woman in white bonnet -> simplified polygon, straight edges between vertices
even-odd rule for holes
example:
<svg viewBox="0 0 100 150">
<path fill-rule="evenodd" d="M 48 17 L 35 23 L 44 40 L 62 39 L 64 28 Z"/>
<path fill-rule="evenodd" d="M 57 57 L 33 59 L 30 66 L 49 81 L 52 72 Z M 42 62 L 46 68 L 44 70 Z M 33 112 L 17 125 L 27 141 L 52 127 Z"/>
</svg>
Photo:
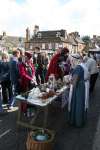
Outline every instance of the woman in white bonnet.
<svg viewBox="0 0 100 150">
<path fill-rule="evenodd" d="M 88 80 L 88 76 L 86 75 L 88 71 L 85 66 L 84 59 L 83 60 L 81 56 L 77 57 L 75 57 L 79 64 L 76 65 L 72 72 L 72 81 L 70 87 L 69 97 L 68 106 L 68 118 L 69 124 L 74 126 L 77 127 L 81 127 L 85 124 L 87 116 L 88 100 L 86 100 L 86 98 L 88 99 L 85 94 L 86 94 L 86 91 L 85 80 Z"/>
</svg>

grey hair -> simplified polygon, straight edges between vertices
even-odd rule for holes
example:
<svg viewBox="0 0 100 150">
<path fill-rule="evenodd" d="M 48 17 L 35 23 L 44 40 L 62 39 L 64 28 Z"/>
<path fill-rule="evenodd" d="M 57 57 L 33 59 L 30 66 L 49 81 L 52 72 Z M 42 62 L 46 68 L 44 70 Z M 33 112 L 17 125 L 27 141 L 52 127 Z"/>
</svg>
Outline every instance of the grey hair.
<svg viewBox="0 0 100 150">
<path fill-rule="evenodd" d="M 3 60 L 4 56 L 5 57 L 9 60 L 9 54 L 6 52 L 2 52 L 1 56 Z"/>
</svg>

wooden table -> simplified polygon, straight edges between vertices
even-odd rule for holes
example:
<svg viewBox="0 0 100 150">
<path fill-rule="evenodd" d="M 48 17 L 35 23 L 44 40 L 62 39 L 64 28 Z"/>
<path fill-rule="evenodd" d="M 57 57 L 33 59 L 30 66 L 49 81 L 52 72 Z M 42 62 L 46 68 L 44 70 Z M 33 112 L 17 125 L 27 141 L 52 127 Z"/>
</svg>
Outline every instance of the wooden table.
<svg viewBox="0 0 100 150">
<path fill-rule="evenodd" d="M 20 95 L 16 96 L 16 100 L 18 103 L 18 107 L 19 107 L 18 111 L 18 115 L 17 124 L 27 128 L 35 129 L 38 128 L 42 129 L 43 128 L 45 129 L 47 124 L 48 112 L 48 106 L 61 94 L 62 94 L 63 91 L 67 89 L 67 86 L 62 87 L 60 90 L 57 91 L 58 94 L 53 96 L 54 97 L 50 97 L 44 102 L 40 99 L 42 98 L 39 98 L 33 95 L 33 96 L 25 98 L 24 96 Z M 24 102 L 28 104 L 36 106 L 37 108 L 42 108 L 44 112 L 43 124 L 42 127 L 38 127 L 34 125 L 35 119 L 37 118 L 39 111 L 37 111 L 36 115 L 29 121 L 31 122 L 23 122 L 21 119 L 22 112 L 21 109 L 21 102 Z M 38 110 L 40 109 L 36 109 Z"/>
</svg>

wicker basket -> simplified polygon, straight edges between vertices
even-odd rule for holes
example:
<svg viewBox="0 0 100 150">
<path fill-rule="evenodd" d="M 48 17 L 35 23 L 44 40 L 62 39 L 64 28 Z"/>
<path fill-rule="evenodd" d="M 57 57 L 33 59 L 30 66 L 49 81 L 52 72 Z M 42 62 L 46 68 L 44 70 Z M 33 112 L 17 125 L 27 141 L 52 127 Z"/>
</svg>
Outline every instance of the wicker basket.
<svg viewBox="0 0 100 150">
<path fill-rule="evenodd" d="M 26 143 L 27 150 L 52 150 L 53 146 L 54 134 L 52 131 L 48 130 L 45 131 L 50 135 L 50 138 L 48 140 L 44 141 L 37 141 L 32 138 L 32 136 L 36 133 L 33 131 L 31 131 L 28 135 Z"/>
</svg>

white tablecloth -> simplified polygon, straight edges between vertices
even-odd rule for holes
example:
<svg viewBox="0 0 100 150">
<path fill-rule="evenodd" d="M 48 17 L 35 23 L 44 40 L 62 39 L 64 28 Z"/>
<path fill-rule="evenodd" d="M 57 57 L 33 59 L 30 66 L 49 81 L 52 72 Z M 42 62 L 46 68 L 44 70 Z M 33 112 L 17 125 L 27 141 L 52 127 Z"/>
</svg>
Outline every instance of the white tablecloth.
<svg viewBox="0 0 100 150">
<path fill-rule="evenodd" d="M 40 95 L 35 96 L 37 95 L 31 95 L 30 97 L 30 93 L 28 97 L 28 98 L 23 97 L 25 96 L 20 95 L 16 96 L 16 100 L 23 100 L 21 101 L 27 100 L 27 103 L 28 101 L 31 105 L 32 104 L 43 107 L 48 105 L 49 104 L 54 100 L 67 89 L 67 86 L 63 86 L 60 90 L 57 90 L 57 95 L 55 95 L 52 97 L 50 97 L 44 101 L 40 98 L 38 96 Z M 31 92 L 31 91 L 30 90 L 30 92 Z"/>
</svg>

